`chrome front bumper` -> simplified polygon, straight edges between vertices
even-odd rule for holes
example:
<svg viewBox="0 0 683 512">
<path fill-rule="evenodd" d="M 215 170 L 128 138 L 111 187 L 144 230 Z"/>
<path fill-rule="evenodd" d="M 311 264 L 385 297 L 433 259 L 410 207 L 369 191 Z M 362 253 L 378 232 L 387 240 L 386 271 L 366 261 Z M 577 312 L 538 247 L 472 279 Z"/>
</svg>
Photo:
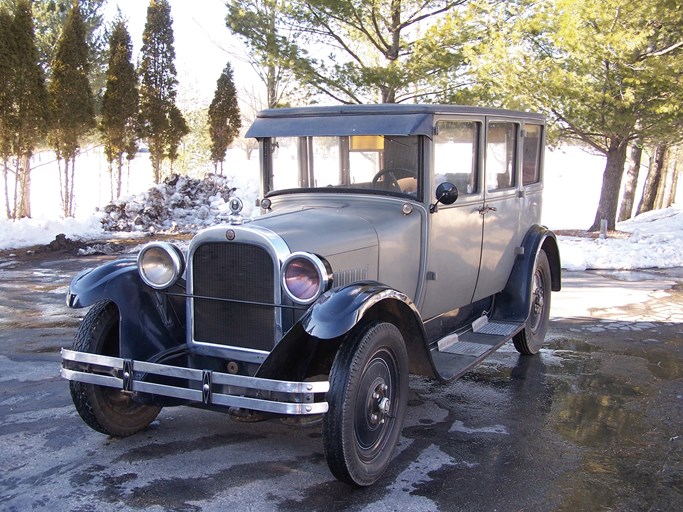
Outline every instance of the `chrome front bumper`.
<svg viewBox="0 0 683 512">
<path fill-rule="evenodd" d="M 308 415 L 326 413 L 329 405 L 324 401 L 315 401 L 315 395 L 326 393 L 329 389 L 329 381 L 296 382 L 275 380 L 138 361 L 61 349 L 62 363 L 61 376 L 68 380 L 114 388 L 131 393 L 143 393 L 176 398 L 209 405 L 226 406 L 286 415 Z M 185 381 L 185 386 L 154 383 L 146 380 L 151 375 Z"/>
</svg>

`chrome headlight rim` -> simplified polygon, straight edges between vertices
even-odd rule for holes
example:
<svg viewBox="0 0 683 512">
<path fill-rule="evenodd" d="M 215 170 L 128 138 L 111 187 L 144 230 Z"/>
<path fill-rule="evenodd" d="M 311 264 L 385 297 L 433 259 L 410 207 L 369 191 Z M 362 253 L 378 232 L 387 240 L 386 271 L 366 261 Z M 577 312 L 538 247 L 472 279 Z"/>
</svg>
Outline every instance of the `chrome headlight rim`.
<svg viewBox="0 0 683 512">
<path fill-rule="evenodd" d="M 185 268 L 185 263 L 183 254 L 175 245 L 165 242 L 153 242 L 144 246 L 138 255 L 137 260 L 138 273 L 143 282 L 154 289 L 161 290 L 166 289 L 172 286 L 179 280 L 183 273 Z M 163 280 L 152 280 L 144 265 L 149 264 L 149 258 L 152 250 L 160 250 L 167 259 L 168 264 L 167 268 L 170 272 L 169 276 Z"/>
<path fill-rule="evenodd" d="M 332 282 L 332 273 L 331 268 L 328 262 L 317 255 L 301 251 L 290 254 L 282 264 L 281 279 L 282 288 L 286 296 L 293 302 L 300 305 L 309 305 L 313 303 L 325 292 L 331 288 Z M 296 260 L 304 260 L 310 263 L 317 276 L 318 284 L 316 292 L 308 298 L 302 298 L 294 294 L 290 289 L 287 282 L 287 271 L 289 266 Z"/>
</svg>

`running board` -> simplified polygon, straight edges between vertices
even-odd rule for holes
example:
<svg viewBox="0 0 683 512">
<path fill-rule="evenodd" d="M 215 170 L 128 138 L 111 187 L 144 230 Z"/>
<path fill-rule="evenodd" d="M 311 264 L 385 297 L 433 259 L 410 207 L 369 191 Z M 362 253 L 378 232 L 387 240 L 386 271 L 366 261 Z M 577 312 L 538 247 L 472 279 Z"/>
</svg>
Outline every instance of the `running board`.
<svg viewBox="0 0 683 512">
<path fill-rule="evenodd" d="M 479 319 L 472 324 L 473 330 L 460 335 L 452 334 L 439 341 L 431 352 L 433 361 L 440 378 L 444 380 L 450 380 L 461 376 L 475 366 L 509 340 L 523 328 L 523 323 L 505 323 L 488 321 L 487 317 L 480 317 L 485 320 Z"/>
</svg>

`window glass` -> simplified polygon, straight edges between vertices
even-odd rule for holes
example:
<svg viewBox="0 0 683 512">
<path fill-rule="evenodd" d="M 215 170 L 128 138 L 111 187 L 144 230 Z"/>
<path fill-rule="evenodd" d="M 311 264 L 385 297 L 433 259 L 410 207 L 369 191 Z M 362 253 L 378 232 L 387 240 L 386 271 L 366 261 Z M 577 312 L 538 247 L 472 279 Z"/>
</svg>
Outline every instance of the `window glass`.
<svg viewBox="0 0 683 512">
<path fill-rule="evenodd" d="M 479 123 L 463 121 L 438 121 L 437 126 L 437 134 L 434 139 L 434 161 L 435 185 L 448 181 L 457 186 L 460 195 L 473 194 L 478 192 L 478 178 L 477 174 L 479 127 Z"/>
<path fill-rule="evenodd" d="M 486 168 L 487 190 L 491 191 L 509 188 L 515 186 L 515 173 L 517 124 L 506 122 L 493 122 L 488 125 L 486 156 Z"/>
<path fill-rule="evenodd" d="M 526 185 L 539 182 L 540 178 L 540 148 L 542 128 L 540 125 L 534 125 L 526 124 L 524 130 L 522 165 L 523 184 Z"/>
<path fill-rule="evenodd" d="M 339 191 L 350 191 L 418 197 L 418 176 L 420 165 L 420 136 L 397 136 L 363 135 L 347 137 L 316 136 L 312 137 L 281 137 L 268 141 L 272 173 L 272 189 L 268 193 L 293 192 L 300 189 L 315 190 L 326 192 Z"/>
</svg>

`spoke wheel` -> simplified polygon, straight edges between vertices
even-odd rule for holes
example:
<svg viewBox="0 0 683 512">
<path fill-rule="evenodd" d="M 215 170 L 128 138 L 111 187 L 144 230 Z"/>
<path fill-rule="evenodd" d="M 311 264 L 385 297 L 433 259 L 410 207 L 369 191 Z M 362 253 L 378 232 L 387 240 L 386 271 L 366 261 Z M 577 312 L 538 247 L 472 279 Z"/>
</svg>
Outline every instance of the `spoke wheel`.
<svg viewBox="0 0 683 512">
<path fill-rule="evenodd" d="M 549 264 L 545 251 L 541 250 L 537 257 L 530 292 L 530 307 L 528 317 L 524 329 L 514 336 L 513 341 L 515 347 L 520 353 L 528 355 L 535 354 L 539 351 L 544 341 L 548 326 L 551 298 L 551 280 Z"/>
<path fill-rule="evenodd" d="M 114 388 L 69 381 L 70 389 L 73 402 L 80 416 L 90 427 L 99 432 L 118 437 L 126 437 L 144 429 L 156 418 L 160 411 L 160 407 L 136 403 L 130 395 Z M 119 321 L 118 310 L 114 304 L 106 300 L 96 304 L 89 310 L 78 329 L 73 349 L 77 351 L 119 357 Z"/>
<path fill-rule="evenodd" d="M 330 377 L 331 388 L 328 394 L 329 412 L 323 417 L 323 436 L 326 455 L 331 471 L 339 480 L 359 486 L 371 485 L 378 480 L 387 468 L 401 432 L 406 407 L 408 387 L 408 359 L 403 337 L 393 324 L 377 322 L 369 325 L 356 334 L 352 334 L 341 347 L 334 361 Z"/>
</svg>

